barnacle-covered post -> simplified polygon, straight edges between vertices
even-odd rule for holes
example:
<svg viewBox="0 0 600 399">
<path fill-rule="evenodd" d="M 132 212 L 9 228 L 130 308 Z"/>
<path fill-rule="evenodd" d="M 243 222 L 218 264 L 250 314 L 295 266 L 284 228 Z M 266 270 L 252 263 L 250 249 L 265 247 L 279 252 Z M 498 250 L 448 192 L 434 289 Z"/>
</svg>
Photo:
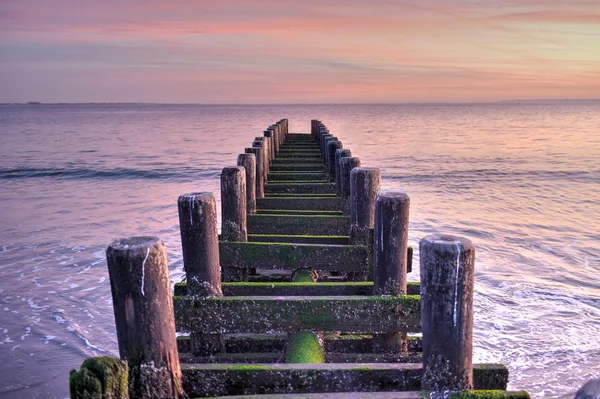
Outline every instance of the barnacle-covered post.
<svg viewBox="0 0 600 399">
<path fill-rule="evenodd" d="M 350 194 L 351 198 L 350 211 L 350 243 L 354 245 L 368 245 L 369 230 L 374 224 L 374 217 L 375 201 L 380 189 L 380 185 L 381 173 L 379 168 L 374 168 L 358 167 L 352 169 L 350 173 Z"/>
<path fill-rule="evenodd" d="M 341 204 L 341 209 L 344 215 L 350 215 L 350 198 L 351 194 L 350 185 L 350 177 L 352 169 L 362 166 L 358 157 L 344 157 L 340 159 L 340 174 Z"/>
<path fill-rule="evenodd" d="M 254 154 L 250 153 L 238 154 L 237 165 L 245 168 L 246 188 L 246 210 L 248 214 L 256 213 L 256 190 L 254 189 L 256 185 L 256 158 Z"/>
<path fill-rule="evenodd" d="M 327 154 L 328 160 L 327 165 L 328 169 L 327 170 L 330 175 L 331 181 L 336 181 L 336 151 L 343 148 L 342 142 L 338 140 L 333 141 L 329 141 L 327 149 Z"/>
<path fill-rule="evenodd" d="M 185 397 L 181 382 L 181 373 L 176 338 L 173 306 L 166 249 L 162 241 L 156 237 L 135 237 L 113 241 L 106 250 L 112 295 L 120 357 L 128 361 L 129 373 L 129 398 L 180 398 Z"/>
<path fill-rule="evenodd" d="M 352 157 L 350 149 L 346 149 L 338 148 L 335 153 L 335 169 L 336 193 L 339 198 L 342 194 L 341 191 L 341 158 L 346 157 Z"/>
<path fill-rule="evenodd" d="M 255 198 L 264 198 L 264 172 L 263 151 L 262 147 L 258 147 L 245 148 L 245 154 L 254 154 L 255 158 Z M 252 187 L 249 187 L 247 183 L 246 190 L 252 190 Z"/>
<path fill-rule="evenodd" d="M 187 295 L 196 295 L 206 297 L 211 296 L 222 297 L 221 276 L 218 236 L 216 199 L 211 192 L 182 194 L 178 200 L 179 216 L 183 254 L 184 268 L 186 272 L 187 290 Z M 224 347 L 223 334 L 200 334 L 193 331 L 189 334 L 193 354 L 200 356 L 209 355 L 222 351 Z"/>
<path fill-rule="evenodd" d="M 332 175 L 330 171 L 331 157 L 331 151 L 329 145 L 330 142 L 337 142 L 338 140 L 339 139 L 335 136 L 329 135 L 329 136 L 325 138 L 324 147 L 324 158 L 325 156 L 324 162 L 327 173 L 330 173 L 330 178 L 335 176 Z"/>
<path fill-rule="evenodd" d="M 329 137 L 333 137 L 332 136 L 326 128 L 325 128 L 320 131 L 322 132 L 320 138 L 320 147 L 322 158 L 324 163 L 326 163 L 326 153 L 327 155 L 326 148 L 326 141 Z"/>
<path fill-rule="evenodd" d="M 263 180 L 263 184 L 268 182 L 267 181 L 269 169 L 269 159 L 268 161 L 269 156 L 268 145 L 264 137 L 258 137 L 253 141 L 252 148 L 259 148 L 261 151 L 261 159 Z"/>
<path fill-rule="evenodd" d="M 182 194 L 178 199 L 178 206 L 184 268 L 186 276 L 188 295 L 213 296 L 221 296 L 221 282 L 216 205 L 215 196 L 209 192 Z"/>
<path fill-rule="evenodd" d="M 270 155 L 270 164 L 272 164 L 272 160 L 275 158 L 276 154 L 276 146 L 275 141 L 274 134 L 273 130 L 266 129 L 263 134 L 264 134 L 265 139 L 268 141 L 269 145 Z"/>
<path fill-rule="evenodd" d="M 374 286 L 373 291 L 374 295 L 384 295 L 399 296 L 407 293 L 407 256 L 408 240 L 409 198 L 407 194 L 395 192 L 383 192 L 376 197 L 374 221 Z M 373 346 L 375 352 L 384 352 L 395 353 L 407 351 L 407 344 L 406 333 L 391 333 L 387 334 L 373 334 Z"/>
<path fill-rule="evenodd" d="M 456 236 L 435 234 L 427 236 L 420 241 L 421 306 L 422 312 L 423 350 L 423 370 L 422 389 L 432 391 L 455 391 L 473 388 L 472 346 L 473 314 L 473 299 L 475 248 L 468 239 Z"/>
<path fill-rule="evenodd" d="M 222 218 L 221 239 L 224 241 L 247 242 L 247 226 L 245 172 L 244 167 L 226 167 L 222 170 L 221 177 L 221 194 Z M 246 281 L 248 276 L 247 269 L 228 267 L 223 267 L 223 277 L 225 281 Z"/>
</svg>

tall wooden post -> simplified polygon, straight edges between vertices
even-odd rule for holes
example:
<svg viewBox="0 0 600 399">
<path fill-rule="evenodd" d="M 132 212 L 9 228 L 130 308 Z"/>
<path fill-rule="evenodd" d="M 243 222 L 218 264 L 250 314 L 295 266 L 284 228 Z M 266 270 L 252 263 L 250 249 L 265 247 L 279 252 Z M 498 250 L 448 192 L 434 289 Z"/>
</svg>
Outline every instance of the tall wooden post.
<svg viewBox="0 0 600 399">
<path fill-rule="evenodd" d="M 274 138 L 274 134 L 272 130 L 265 130 L 263 134 L 266 139 L 269 143 L 270 155 L 270 164 L 272 164 L 272 160 L 275 158 L 276 152 L 276 146 Z"/>
<path fill-rule="evenodd" d="M 106 252 L 112 295 L 120 357 L 128 361 L 129 373 L 129 398 L 182 398 L 186 397 L 181 385 L 181 374 L 175 329 L 174 314 L 166 248 L 161 240 L 156 237 L 135 237 L 112 241 Z"/>
<path fill-rule="evenodd" d="M 270 151 L 268 146 L 268 142 L 265 137 L 256 137 L 253 143 L 253 147 L 257 147 L 262 149 L 263 153 L 263 179 L 265 184 L 267 183 L 269 170 L 270 170 Z"/>
<path fill-rule="evenodd" d="M 219 256 L 218 231 L 217 223 L 216 202 L 214 195 L 209 192 L 182 194 L 178 199 L 178 206 L 184 267 L 189 295 L 212 296 L 222 296 L 221 287 L 221 274 Z"/>
<path fill-rule="evenodd" d="M 222 216 L 222 240 L 226 241 L 247 242 L 247 236 L 246 198 L 245 171 L 243 167 L 226 167 L 222 170 L 221 177 L 221 194 Z"/>
<path fill-rule="evenodd" d="M 337 150 L 343 148 L 342 142 L 338 140 L 332 140 L 328 142 L 327 151 L 327 169 L 329 174 L 332 181 L 336 181 L 336 159 L 335 155 Z"/>
<path fill-rule="evenodd" d="M 263 167 L 264 169 L 263 153 L 262 148 L 256 147 L 252 147 L 250 148 L 245 148 L 245 153 L 250 154 L 254 154 L 255 158 L 256 173 L 255 180 L 255 198 L 264 198 L 264 174 Z M 249 190 L 252 189 L 247 185 L 246 189 Z"/>
<path fill-rule="evenodd" d="M 340 184 L 342 203 L 342 211 L 344 215 L 350 215 L 350 197 L 351 193 L 350 186 L 350 177 L 352 169 L 362 166 L 358 157 L 344 157 L 340 159 Z"/>
<path fill-rule="evenodd" d="M 335 153 L 335 169 L 336 195 L 341 197 L 341 158 L 346 157 L 351 157 L 351 151 L 348 149 L 344 149 L 338 148 Z"/>
<path fill-rule="evenodd" d="M 375 201 L 380 188 L 381 173 L 379 168 L 367 168 L 359 167 L 351 170 L 350 177 L 351 205 L 350 203 L 350 243 L 356 245 L 368 245 L 369 230 L 374 224 L 374 213 Z"/>
<path fill-rule="evenodd" d="M 472 348 L 474 271 L 475 249 L 470 240 L 460 237 L 448 235 L 433 234 L 425 237 L 420 242 L 421 303 L 423 338 L 423 370 L 422 389 L 432 391 L 459 391 L 473 388 Z"/>
<path fill-rule="evenodd" d="M 256 190 L 254 189 L 256 186 L 256 158 L 254 154 L 248 153 L 240 154 L 239 153 L 237 161 L 238 166 L 244 167 L 246 176 L 246 210 L 248 214 L 256 213 Z"/>
<path fill-rule="evenodd" d="M 374 295 L 384 295 L 399 296 L 407 293 L 407 260 L 409 205 L 409 198 L 405 193 L 386 192 L 378 194 L 375 205 L 374 236 Z M 404 352 L 408 350 L 406 333 L 390 333 L 386 334 L 373 334 L 373 347 L 375 352 L 394 353 Z"/>
</svg>

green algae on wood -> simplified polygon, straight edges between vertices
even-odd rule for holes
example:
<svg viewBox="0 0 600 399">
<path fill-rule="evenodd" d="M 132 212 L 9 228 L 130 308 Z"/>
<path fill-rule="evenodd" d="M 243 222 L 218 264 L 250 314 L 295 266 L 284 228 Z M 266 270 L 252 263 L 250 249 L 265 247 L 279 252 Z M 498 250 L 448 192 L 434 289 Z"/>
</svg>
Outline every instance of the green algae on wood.
<svg viewBox="0 0 600 399">
<path fill-rule="evenodd" d="M 226 268 L 249 268 L 293 270 L 306 267 L 318 270 L 362 270 L 367 268 L 368 255 L 366 246 L 339 246 L 308 244 L 245 242 L 228 242 L 222 241 L 219 246 L 221 267 Z"/>
<path fill-rule="evenodd" d="M 295 333 L 291 334 L 286 347 L 285 363 L 324 363 L 325 359 L 322 340 L 316 333 L 309 331 L 300 331 Z"/>
<path fill-rule="evenodd" d="M 349 333 L 416 332 L 421 331 L 420 304 L 420 296 L 405 296 L 393 297 L 332 296 L 314 297 L 293 296 L 283 297 L 271 297 L 267 296 L 206 298 L 185 296 L 173 298 L 175 311 L 175 319 L 178 330 L 205 334 L 250 332 L 255 333 L 278 332 L 290 332 L 302 330 L 327 331 L 343 331 Z"/>
<path fill-rule="evenodd" d="M 509 392 L 501 390 L 472 390 L 474 391 L 459 392 L 451 393 L 448 398 L 451 399 L 530 399 L 529 393 L 525 391 L 519 391 Z"/>
<path fill-rule="evenodd" d="M 127 362 L 121 360 L 113 357 L 94 357 L 85 360 L 81 366 L 80 371 L 72 370 L 69 377 L 70 393 L 71 399 L 111 399 L 128 398 L 128 369 Z"/>
<path fill-rule="evenodd" d="M 473 369 L 473 385 L 475 389 L 504 390 L 508 389 L 507 388 L 509 377 L 509 369 L 503 364 L 480 364 L 478 367 Z"/>
<path fill-rule="evenodd" d="M 247 220 L 248 230 L 249 234 L 279 234 L 288 235 L 292 234 L 323 235 L 344 235 L 348 233 L 349 229 L 349 219 L 347 216 L 331 215 L 283 215 L 256 214 L 249 215 Z"/>
<path fill-rule="evenodd" d="M 373 287 L 373 282 L 321 282 L 313 283 L 291 282 L 222 282 L 222 288 L 224 296 L 245 296 L 268 295 L 279 296 L 283 295 L 292 296 L 355 295 L 372 295 Z M 419 295 L 420 291 L 420 282 L 407 282 L 407 295 Z M 187 295 L 187 283 L 175 283 L 174 296 L 180 296 Z"/>
</svg>

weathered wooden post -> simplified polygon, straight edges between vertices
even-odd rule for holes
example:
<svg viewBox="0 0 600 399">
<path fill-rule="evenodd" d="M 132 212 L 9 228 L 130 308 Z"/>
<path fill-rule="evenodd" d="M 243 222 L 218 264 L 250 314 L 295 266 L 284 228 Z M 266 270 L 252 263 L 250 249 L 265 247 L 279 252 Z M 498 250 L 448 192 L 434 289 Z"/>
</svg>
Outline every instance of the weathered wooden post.
<svg viewBox="0 0 600 399">
<path fill-rule="evenodd" d="M 473 388 L 472 345 L 475 247 L 468 239 L 455 236 L 434 234 L 425 237 L 420 242 L 421 303 L 423 339 L 423 370 L 422 389 L 432 391 L 459 391 Z"/>
<path fill-rule="evenodd" d="M 352 169 L 362 166 L 358 157 L 344 157 L 340 159 L 340 183 L 342 203 L 342 211 L 344 215 L 350 215 L 350 197 L 351 193 L 350 186 L 350 177 Z"/>
<path fill-rule="evenodd" d="M 325 164 L 326 160 L 326 140 L 330 137 L 332 137 L 333 136 L 327 132 L 329 131 L 322 131 L 320 142 L 320 147 L 322 155 L 323 161 Z"/>
<path fill-rule="evenodd" d="M 178 199 L 178 207 L 184 267 L 189 295 L 210 296 L 222 296 L 221 287 L 221 273 L 220 269 L 216 201 L 214 195 L 209 192 L 182 194 Z"/>
<path fill-rule="evenodd" d="M 263 153 L 262 148 L 256 147 L 252 147 L 250 148 L 245 148 L 245 153 L 249 154 L 253 154 L 255 157 L 255 198 L 264 198 L 264 176 L 263 167 L 264 169 Z M 247 185 L 246 190 L 251 190 L 252 188 Z"/>
<path fill-rule="evenodd" d="M 268 140 L 264 137 L 256 137 L 253 143 L 253 147 L 258 147 L 263 149 L 263 175 L 264 183 L 267 183 L 269 170 L 270 170 L 270 150 L 268 144 Z"/>
<path fill-rule="evenodd" d="M 273 145 L 273 159 L 279 152 L 279 133 L 278 128 L 276 125 L 272 125 L 268 127 L 266 131 L 270 132 L 271 138 Z"/>
<path fill-rule="evenodd" d="M 368 245 L 369 230 L 374 224 L 374 213 L 375 201 L 380 188 L 381 173 L 379 168 L 368 168 L 358 167 L 351 170 L 350 177 L 350 190 L 351 194 L 350 215 L 350 243 L 354 245 Z"/>
<path fill-rule="evenodd" d="M 276 148 L 274 137 L 274 134 L 272 130 L 265 130 L 263 134 L 269 144 L 270 156 L 270 163 L 272 163 L 272 161 L 275 157 L 276 153 L 275 147 Z"/>
<path fill-rule="evenodd" d="M 156 237 L 135 237 L 113 241 L 106 250 L 112 295 L 120 357 L 128 361 L 129 373 L 129 398 L 182 398 L 186 397 L 181 385 L 181 374 L 175 329 L 174 314 L 166 248 L 161 240 Z"/>
<path fill-rule="evenodd" d="M 336 171 L 335 170 L 336 181 L 336 195 L 340 197 L 342 196 L 341 181 L 341 159 L 345 157 L 351 157 L 351 151 L 348 149 L 337 149 L 335 155 L 335 165 Z"/>
<path fill-rule="evenodd" d="M 378 194 L 376 199 L 374 221 L 374 295 L 384 295 L 399 296 L 407 293 L 407 260 L 409 205 L 409 198 L 405 193 L 389 192 Z M 391 333 L 387 334 L 373 334 L 373 346 L 374 352 L 391 353 L 399 353 L 408 351 L 406 333 Z"/>
<path fill-rule="evenodd" d="M 328 172 L 332 181 L 336 181 L 336 162 L 335 164 L 336 159 L 335 155 L 337 150 L 343 148 L 342 142 L 338 140 L 332 140 L 328 142 L 327 153 L 328 151 L 327 158 L 328 158 L 327 163 Z"/>
<path fill-rule="evenodd" d="M 336 136 L 332 136 L 330 135 L 324 139 L 324 155 L 325 159 L 324 160 L 325 169 L 329 174 L 330 168 L 330 167 L 331 161 L 330 163 L 331 152 L 329 148 L 329 143 L 332 142 L 337 142 L 338 140 Z M 333 177 L 330 173 L 330 178 Z"/>
<path fill-rule="evenodd" d="M 254 189 L 256 186 L 256 158 L 254 154 L 248 153 L 238 154 L 237 165 L 245 168 L 246 182 L 246 210 L 248 214 L 256 213 L 256 190 Z"/>
<path fill-rule="evenodd" d="M 318 120 L 313 119 L 312 121 L 311 119 L 311 135 L 314 141 L 315 138 L 316 139 L 317 130 L 317 126 Z"/>
<path fill-rule="evenodd" d="M 209 192 L 193 193 L 181 195 L 178 200 L 179 217 L 184 264 L 186 276 L 188 295 L 209 296 L 222 296 L 221 281 L 221 272 L 219 252 L 216 201 L 213 194 Z M 192 351 L 197 356 L 211 355 L 222 351 L 224 347 L 224 340 L 222 334 L 199 334 L 191 331 L 190 336 Z"/>
<path fill-rule="evenodd" d="M 245 175 L 245 171 L 243 167 L 224 167 L 221 174 L 221 194 L 222 216 L 222 240 L 226 241 L 247 242 L 246 196 Z"/>
</svg>

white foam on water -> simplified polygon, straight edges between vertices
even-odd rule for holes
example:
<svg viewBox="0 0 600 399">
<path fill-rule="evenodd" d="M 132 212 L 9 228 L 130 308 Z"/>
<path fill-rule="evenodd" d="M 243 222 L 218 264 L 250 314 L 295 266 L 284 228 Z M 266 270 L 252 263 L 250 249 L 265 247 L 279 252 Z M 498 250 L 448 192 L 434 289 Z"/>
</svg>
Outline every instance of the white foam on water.
<svg viewBox="0 0 600 399">
<path fill-rule="evenodd" d="M 87 266 L 81 271 L 76 274 L 81 274 L 85 273 L 91 269 L 91 265 L 90 265 L 88 266 Z"/>
</svg>

